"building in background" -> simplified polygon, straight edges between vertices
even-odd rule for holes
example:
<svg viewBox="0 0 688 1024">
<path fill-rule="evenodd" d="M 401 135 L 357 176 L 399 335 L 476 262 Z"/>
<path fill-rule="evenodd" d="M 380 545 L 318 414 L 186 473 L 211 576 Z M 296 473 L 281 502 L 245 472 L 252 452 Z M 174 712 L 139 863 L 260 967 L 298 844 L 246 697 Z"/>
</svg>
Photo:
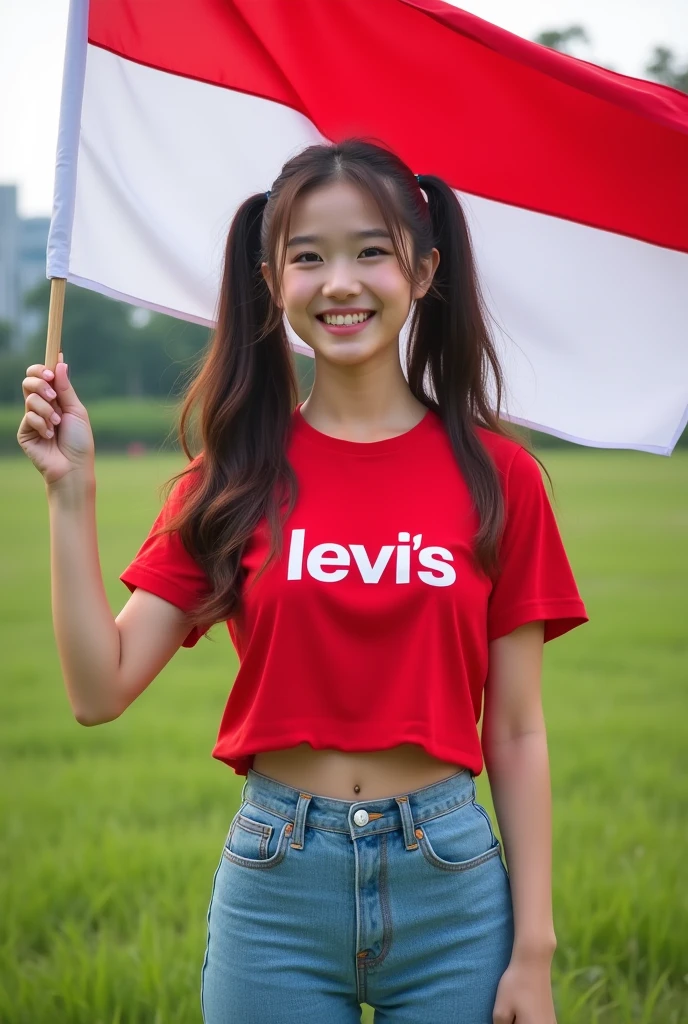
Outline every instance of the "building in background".
<svg viewBox="0 0 688 1024">
<path fill-rule="evenodd" d="M 50 217 L 21 218 L 17 209 L 17 187 L 13 185 L 0 185 L 0 319 L 8 322 L 12 329 L 11 347 L 18 352 L 24 349 L 28 339 L 39 327 L 40 313 L 23 309 L 23 296 L 46 277 L 46 253 Z"/>
</svg>

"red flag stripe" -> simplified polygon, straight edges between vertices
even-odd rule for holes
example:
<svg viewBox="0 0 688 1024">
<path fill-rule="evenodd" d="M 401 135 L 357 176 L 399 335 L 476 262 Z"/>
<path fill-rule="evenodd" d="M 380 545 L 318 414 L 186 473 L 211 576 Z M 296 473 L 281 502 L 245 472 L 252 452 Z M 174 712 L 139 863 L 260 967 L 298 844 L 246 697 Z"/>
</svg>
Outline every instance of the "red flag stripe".
<svg viewBox="0 0 688 1024">
<path fill-rule="evenodd" d="M 460 191 L 688 252 L 688 98 L 675 90 L 622 76 L 545 49 L 436 0 L 339 0 L 299 0 L 299 4 L 266 0 L 90 0 L 89 42 L 149 67 L 279 102 L 304 114 L 324 136 L 334 141 L 352 134 L 375 136 L 391 146 L 416 172 L 438 173 Z"/>
<path fill-rule="evenodd" d="M 438 0 L 400 0 L 411 6 L 418 8 L 448 27 L 517 62 L 533 68 L 561 81 L 678 131 L 688 134 L 688 95 L 662 84 L 623 75 L 535 43 L 505 30 L 474 15 Z"/>
</svg>

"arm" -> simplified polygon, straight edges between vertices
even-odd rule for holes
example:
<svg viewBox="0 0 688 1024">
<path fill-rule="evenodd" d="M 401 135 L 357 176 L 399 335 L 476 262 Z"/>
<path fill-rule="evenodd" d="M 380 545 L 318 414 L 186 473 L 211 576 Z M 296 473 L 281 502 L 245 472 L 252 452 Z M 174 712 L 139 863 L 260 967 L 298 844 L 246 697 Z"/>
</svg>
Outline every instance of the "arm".
<svg viewBox="0 0 688 1024">
<path fill-rule="evenodd" d="M 551 792 L 546 732 L 541 699 L 541 678 L 544 629 L 542 620 L 527 623 L 489 644 L 489 668 L 486 686 L 482 736 L 485 761 L 510 875 L 515 929 L 513 958 L 551 962 L 556 946 L 552 909 L 552 891 Z"/>
<path fill-rule="evenodd" d="M 161 670 L 183 641 L 189 627 L 186 615 L 174 605 L 146 591 L 136 590 L 116 620 L 110 610 L 103 583 L 96 534 L 94 448 L 88 415 L 69 382 L 65 365 L 60 361 L 54 373 L 42 365 L 30 366 L 23 384 L 26 410 L 18 431 L 18 442 L 44 478 L 49 504 L 51 543 L 51 574 L 53 625 L 66 688 L 74 715 L 81 724 L 92 725 L 113 720 L 137 697 Z"/>
<path fill-rule="evenodd" d="M 116 719 L 155 678 L 181 645 L 189 629 L 186 615 L 174 605 L 142 589 L 136 589 L 116 619 L 112 614 L 104 588 L 98 550 L 95 508 L 95 480 L 68 479 L 61 485 L 47 486 L 50 519 L 51 547 L 51 587 L 54 631 L 66 689 L 75 718 L 83 725 L 96 725 Z"/>
</svg>

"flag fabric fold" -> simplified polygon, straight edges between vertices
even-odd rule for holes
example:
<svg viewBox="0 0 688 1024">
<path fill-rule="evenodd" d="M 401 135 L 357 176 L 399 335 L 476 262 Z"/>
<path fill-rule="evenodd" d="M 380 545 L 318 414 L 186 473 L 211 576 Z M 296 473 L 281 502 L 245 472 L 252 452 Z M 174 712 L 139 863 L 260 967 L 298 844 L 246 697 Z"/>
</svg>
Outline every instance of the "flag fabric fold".
<svg viewBox="0 0 688 1024">
<path fill-rule="evenodd" d="M 670 88 L 624 76 L 532 43 L 439 0 L 299 0 L 146 0 L 71 0 L 53 214 L 48 248 L 48 273 L 146 307 L 209 325 L 214 321 L 224 240 L 234 211 L 249 193 L 269 188 L 285 160 L 307 145 L 357 135 L 378 139 L 395 150 L 416 173 L 439 174 L 455 189 L 465 209 L 507 384 L 505 418 L 582 444 L 670 454 L 688 419 L 688 96 Z M 312 355 L 310 347 L 289 330 L 293 350 Z"/>
</svg>

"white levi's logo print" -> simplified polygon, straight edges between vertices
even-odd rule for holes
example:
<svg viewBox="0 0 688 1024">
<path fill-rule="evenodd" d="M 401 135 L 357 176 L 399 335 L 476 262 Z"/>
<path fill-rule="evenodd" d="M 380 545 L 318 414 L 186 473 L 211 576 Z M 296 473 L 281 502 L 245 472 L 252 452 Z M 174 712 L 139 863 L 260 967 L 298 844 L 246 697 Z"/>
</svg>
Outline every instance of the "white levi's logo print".
<svg viewBox="0 0 688 1024">
<path fill-rule="evenodd" d="M 314 546 L 308 553 L 306 560 L 306 571 L 314 579 L 327 583 L 342 581 L 353 568 L 352 558 L 364 583 L 378 583 L 386 567 L 396 552 L 396 584 L 409 583 L 411 578 L 411 550 L 418 552 L 418 561 L 427 571 L 416 569 L 418 578 L 424 583 L 436 587 L 448 587 L 456 581 L 456 571 L 449 562 L 453 561 L 453 554 L 445 547 L 433 546 L 421 547 L 422 534 L 414 535 L 412 548 L 410 533 L 398 532 L 398 545 L 382 545 L 373 563 L 364 545 L 356 544 L 343 545 L 336 543 L 324 543 Z M 302 580 L 306 544 L 305 529 L 292 529 L 289 550 L 287 580 Z"/>
</svg>

